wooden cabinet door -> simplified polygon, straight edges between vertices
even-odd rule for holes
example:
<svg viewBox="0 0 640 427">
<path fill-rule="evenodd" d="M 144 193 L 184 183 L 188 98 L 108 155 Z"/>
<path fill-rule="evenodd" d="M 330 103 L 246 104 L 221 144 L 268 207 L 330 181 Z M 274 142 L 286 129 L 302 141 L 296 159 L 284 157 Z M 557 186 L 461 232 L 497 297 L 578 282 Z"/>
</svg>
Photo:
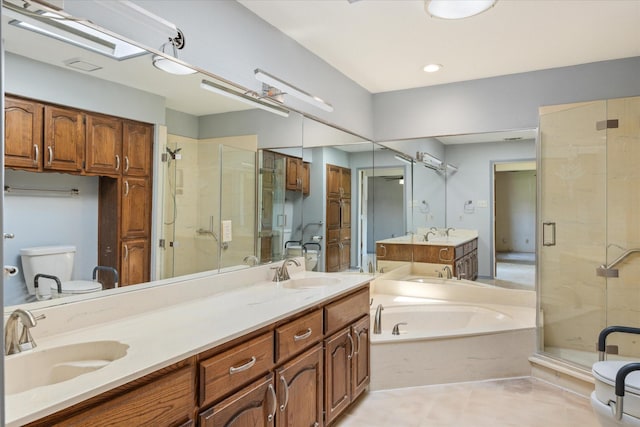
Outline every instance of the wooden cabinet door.
<svg viewBox="0 0 640 427">
<path fill-rule="evenodd" d="M 352 399 L 356 399 L 366 388 L 370 381 L 370 356 L 369 352 L 370 346 L 370 316 L 367 315 L 355 324 L 352 328 L 353 336 L 356 343 L 356 346 L 352 360 Z"/>
<path fill-rule="evenodd" d="M 326 228 L 329 230 L 333 230 L 340 229 L 341 225 L 341 201 L 336 198 L 328 198 L 327 201 L 327 223 Z"/>
<path fill-rule="evenodd" d="M 351 199 L 347 198 L 342 198 L 340 205 L 340 227 L 344 229 L 345 228 L 351 228 Z"/>
<path fill-rule="evenodd" d="M 304 195 L 309 195 L 310 193 L 310 167 L 309 163 L 304 162 L 302 168 L 302 190 Z"/>
<path fill-rule="evenodd" d="M 44 163 L 43 168 L 46 170 L 52 170 L 72 172 L 78 172 L 82 170 L 83 166 L 85 142 L 84 121 L 84 114 L 80 111 L 64 108 L 45 105 L 44 110 Z"/>
<path fill-rule="evenodd" d="M 286 190 L 302 190 L 302 163 L 300 159 L 291 157 L 286 157 Z"/>
<path fill-rule="evenodd" d="M 324 394 L 326 421 L 327 424 L 331 423 L 344 409 L 346 409 L 351 401 L 351 361 L 354 350 L 354 344 L 353 339 L 350 333 L 350 327 L 333 335 L 325 341 L 325 394 Z"/>
<path fill-rule="evenodd" d="M 342 197 L 349 198 L 351 197 L 351 169 L 342 168 L 340 172 L 340 192 Z"/>
<path fill-rule="evenodd" d="M 124 177 L 122 187 L 122 225 L 121 233 L 123 238 L 147 237 L 150 235 L 149 230 L 149 222 L 151 205 L 150 194 L 150 190 L 147 178 L 142 178 Z"/>
<path fill-rule="evenodd" d="M 139 239 L 135 240 L 127 240 L 122 243 L 121 253 L 122 255 L 120 277 L 120 285 L 123 286 L 147 282 L 150 278 L 150 251 L 148 239 Z"/>
<path fill-rule="evenodd" d="M 121 174 L 122 136 L 122 120 L 114 117 L 102 116 L 98 115 L 88 114 L 86 117 L 86 129 L 85 170 L 86 172 L 98 175 L 117 176 Z"/>
<path fill-rule="evenodd" d="M 340 271 L 340 259 L 341 255 L 340 246 L 340 242 L 327 242 L 326 247 L 326 272 L 336 272 Z"/>
<path fill-rule="evenodd" d="M 23 169 L 36 170 L 42 170 L 42 148 L 43 126 L 43 105 L 36 102 L 5 97 L 5 167 L 15 167 Z"/>
<path fill-rule="evenodd" d="M 274 417 L 277 410 L 277 403 L 275 389 L 273 383 L 273 375 L 272 373 L 267 376 L 236 393 L 199 415 L 199 426 L 204 427 L 265 427 L 274 425 Z"/>
<path fill-rule="evenodd" d="M 339 271 L 343 271 L 347 270 L 350 266 L 351 244 L 351 240 L 345 240 L 340 242 L 340 262 Z"/>
<path fill-rule="evenodd" d="M 315 347 L 286 364 L 276 372 L 276 388 L 279 404 L 276 418 L 278 427 L 321 426 L 323 421 L 323 351 L 322 346 L 319 342 Z"/>
<path fill-rule="evenodd" d="M 123 128 L 123 175 L 147 177 L 151 175 L 152 166 L 153 136 L 153 125 L 129 121 L 125 121 Z"/>
<path fill-rule="evenodd" d="M 340 187 L 341 189 L 341 181 L 340 183 L 341 176 L 340 172 L 341 168 L 333 165 L 328 164 L 326 165 L 327 179 L 327 197 L 341 197 Z"/>
</svg>

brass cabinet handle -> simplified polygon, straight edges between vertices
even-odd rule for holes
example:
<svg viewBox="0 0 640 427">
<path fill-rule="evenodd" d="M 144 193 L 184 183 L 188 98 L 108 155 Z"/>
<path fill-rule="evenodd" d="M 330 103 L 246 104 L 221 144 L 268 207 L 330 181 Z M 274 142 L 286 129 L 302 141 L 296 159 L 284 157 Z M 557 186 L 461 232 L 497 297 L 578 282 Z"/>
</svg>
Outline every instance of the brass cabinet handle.
<svg viewBox="0 0 640 427">
<path fill-rule="evenodd" d="M 285 402 L 281 405 L 280 406 L 280 411 L 283 412 L 285 411 L 287 404 L 288 406 L 289 394 L 289 388 L 286 379 L 281 374 L 280 379 L 285 391 Z"/>
<path fill-rule="evenodd" d="M 120 159 L 119 155 L 116 154 L 115 158 L 116 160 L 116 165 L 115 169 L 116 171 L 119 170 L 120 166 Z"/>
<path fill-rule="evenodd" d="M 128 156 L 125 156 L 124 158 L 125 164 L 124 172 L 128 172 L 130 164 L 129 166 L 129 160 Z"/>
<path fill-rule="evenodd" d="M 255 356 L 252 356 L 250 360 L 246 363 L 238 367 L 230 367 L 229 370 L 229 374 L 234 374 L 245 371 L 249 369 L 255 365 L 256 361 L 257 360 Z"/>
<path fill-rule="evenodd" d="M 53 157 L 53 150 L 51 146 L 48 146 L 48 150 L 49 156 L 48 165 L 51 166 Z"/>
<path fill-rule="evenodd" d="M 310 337 L 312 333 L 312 329 L 308 327 L 307 331 L 301 334 L 298 334 L 294 335 L 294 341 L 298 341 L 306 339 Z"/>
<path fill-rule="evenodd" d="M 36 165 L 37 165 L 39 158 L 39 148 L 37 144 L 34 144 L 34 154 L 35 152 L 33 164 Z"/>
<path fill-rule="evenodd" d="M 129 184 L 127 180 L 125 180 L 125 194 L 123 195 L 128 196 L 129 192 Z"/>
</svg>

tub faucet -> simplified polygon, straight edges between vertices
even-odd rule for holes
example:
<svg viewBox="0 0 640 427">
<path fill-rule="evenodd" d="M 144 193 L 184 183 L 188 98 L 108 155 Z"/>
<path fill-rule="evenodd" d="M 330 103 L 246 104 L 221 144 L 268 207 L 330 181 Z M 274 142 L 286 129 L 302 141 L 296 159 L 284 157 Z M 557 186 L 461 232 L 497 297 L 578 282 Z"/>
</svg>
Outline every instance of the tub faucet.
<svg viewBox="0 0 640 427">
<path fill-rule="evenodd" d="M 43 315 L 36 317 L 28 310 L 20 309 L 16 309 L 10 315 L 5 327 L 5 355 L 9 355 L 32 349 L 36 347 L 36 344 L 31 335 L 29 328 L 35 327 L 38 320 L 46 317 Z M 20 335 L 18 332 L 18 328 L 21 323 L 22 329 Z"/>
<path fill-rule="evenodd" d="M 301 265 L 300 262 L 293 258 L 287 258 L 280 267 L 274 267 L 275 273 L 273 280 L 275 282 L 285 281 L 290 279 L 290 276 L 287 267 L 288 264 L 293 263 L 298 267 Z"/>
<path fill-rule="evenodd" d="M 452 271 L 450 267 L 450 266 L 447 265 L 443 267 L 442 271 L 446 273 L 446 278 L 448 279 L 452 279 Z"/>
<path fill-rule="evenodd" d="M 377 307 L 374 319 L 373 333 L 376 334 L 381 334 L 382 330 L 382 326 L 381 325 L 382 321 L 381 316 L 382 318 L 382 312 L 385 308 L 380 303 Z"/>
</svg>

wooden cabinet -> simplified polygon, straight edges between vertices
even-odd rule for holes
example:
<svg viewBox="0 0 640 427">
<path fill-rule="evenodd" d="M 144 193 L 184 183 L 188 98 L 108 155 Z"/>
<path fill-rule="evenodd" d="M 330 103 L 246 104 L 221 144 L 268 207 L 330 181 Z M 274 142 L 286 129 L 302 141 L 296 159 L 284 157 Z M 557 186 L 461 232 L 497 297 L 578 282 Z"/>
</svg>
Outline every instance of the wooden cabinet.
<svg viewBox="0 0 640 427">
<path fill-rule="evenodd" d="M 86 114 L 86 129 L 85 172 L 96 175 L 111 176 L 117 176 L 121 174 L 122 134 L 122 120 L 114 117 L 91 114 Z"/>
<path fill-rule="evenodd" d="M 145 377 L 125 385 L 119 390 L 108 392 L 47 417 L 29 424 L 33 427 L 38 426 L 73 426 L 82 427 L 159 425 L 166 426 L 192 425 L 193 421 L 195 396 L 193 385 L 195 381 L 193 365 L 189 363 L 180 362 L 177 368 L 170 367 L 151 374 L 149 380 Z"/>
<path fill-rule="evenodd" d="M 304 195 L 308 195 L 310 186 L 310 173 L 309 164 L 304 162 L 299 158 L 286 156 L 286 190 L 302 191 Z"/>
<path fill-rule="evenodd" d="M 43 170 L 54 171 L 79 172 L 83 170 L 85 142 L 84 114 L 80 111 L 63 107 L 45 105 L 44 110 L 44 158 Z"/>
<path fill-rule="evenodd" d="M 149 177 L 152 173 L 153 131 L 153 126 L 147 124 L 125 120 L 123 127 L 123 175 L 128 176 L 134 176 Z"/>
<path fill-rule="evenodd" d="M 120 286 L 123 286 L 147 282 L 150 278 L 150 261 L 149 263 L 150 254 L 149 239 L 134 239 L 123 241 L 121 250 L 122 258 L 120 265 Z"/>
<path fill-rule="evenodd" d="M 277 427 L 319 426 L 323 425 L 323 391 L 324 382 L 323 347 L 319 342 L 316 346 L 279 368 L 276 374 L 276 392 L 279 403 L 276 418 Z"/>
<path fill-rule="evenodd" d="M 413 261 L 414 250 L 413 245 L 409 244 L 405 244 L 383 243 L 376 243 L 376 257 L 378 260 L 397 261 L 405 261 L 409 262 Z"/>
<path fill-rule="evenodd" d="M 351 263 L 351 173 L 350 169 L 340 167 L 335 165 L 327 164 L 326 169 L 327 175 L 326 222 L 326 260 L 325 271 L 330 272 L 343 271 L 349 268 Z"/>
<path fill-rule="evenodd" d="M 37 102 L 6 96 L 5 101 L 5 153 L 5 167 L 14 167 L 29 170 L 42 170 L 42 149 L 43 127 L 43 105 Z"/>
<path fill-rule="evenodd" d="M 323 335 L 323 314 L 322 310 L 318 309 L 311 313 L 278 327 L 275 332 L 275 359 L 276 363 L 280 363 L 289 358 L 322 339 Z"/>
<path fill-rule="evenodd" d="M 273 383 L 273 372 L 267 376 L 225 399 L 208 410 L 201 413 L 199 417 L 199 426 L 204 427 L 265 427 L 274 425 L 274 419 L 277 409 L 277 402 L 275 390 Z"/>
<path fill-rule="evenodd" d="M 325 332 L 332 335 L 325 339 L 325 405 L 326 423 L 331 424 L 366 388 L 369 383 L 370 374 L 369 345 L 369 293 L 367 288 L 328 305 L 325 308 Z"/>
<path fill-rule="evenodd" d="M 150 279 L 150 256 L 152 188 L 153 125 L 66 107 L 47 104 L 11 96 L 5 96 L 5 167 L 32 171 L 61 172 L 70 174 L 99 176 L 98 215 L 98 265 L 114 267 L 119 273 L 122 285 L 145 282 Z M 103 283 L 108 288 L 114 285 L 108 277 Z"/>
</svg>

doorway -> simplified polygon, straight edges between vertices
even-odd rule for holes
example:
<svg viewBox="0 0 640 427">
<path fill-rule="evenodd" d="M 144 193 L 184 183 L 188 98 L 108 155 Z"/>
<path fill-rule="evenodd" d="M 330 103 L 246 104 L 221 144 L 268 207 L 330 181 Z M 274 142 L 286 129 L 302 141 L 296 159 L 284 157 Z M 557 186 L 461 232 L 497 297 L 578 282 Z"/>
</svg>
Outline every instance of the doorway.
<svg viewBox="0 0 640 427">
<path fill-rule="evenodd" d="M 503 287 L 534 290 L 535 286 L 535 267 L 536 263 L 535 242 L 536 207 L 536 162 L 532 161 L 524 161 L 495 163 L 493 173 L 494 203 L 493 218 L 494 230 L 493 241 L 493 276 L 495 285 Z"/>
</svg>

